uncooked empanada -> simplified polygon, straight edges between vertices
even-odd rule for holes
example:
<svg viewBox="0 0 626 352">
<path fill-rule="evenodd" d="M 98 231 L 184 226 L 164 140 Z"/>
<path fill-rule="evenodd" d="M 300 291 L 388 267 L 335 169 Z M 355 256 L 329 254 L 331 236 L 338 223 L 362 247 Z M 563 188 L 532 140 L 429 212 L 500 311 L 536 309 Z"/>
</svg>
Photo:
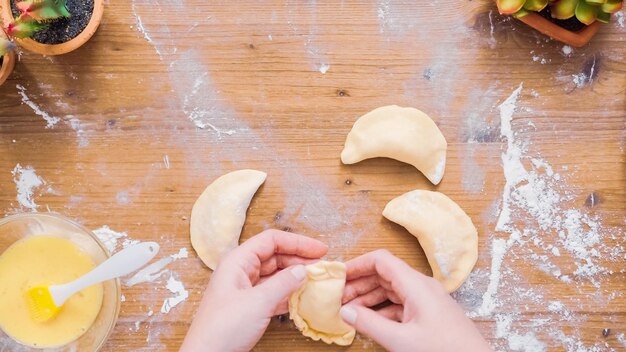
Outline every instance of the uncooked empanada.
<svg viewBox="0 0 626 352">
<path fill-rule="evenodd" d="M 442 283 L 449 292 L 455 291 L 467 278 L 477 261 L 478 249 L 478 242 L 477 231 L 468 215 L 452 200 L 442 193 L 422 190 L 416 190 L 404 194 L 390 201 L 386 206 L 383 212 L 383 216 L 392 221 L 401 225 L 417 238 L 425 253 L 433 272 L 433 277 Z"/>
<path fill-rule="evenodd" d="M 344 164 L 353 164 L 368 158 L 381 157 L 392 158 L 412 165 L 420 171 L 435 185 L 441 181 L 445 168 L 447 143 L 442 133 L 430 117 L 421 111 L 414 108 L 391 105 L 378 108 L 360 117 L 354 124 L 346 139 L 345 146 L 341 154 L 341 159 Z"/>
<path fill-rule="evenodd" d="M 289 301 L 289 309 L 290 317 L 304 336 L 310 337 L 315 340 L 322 340 L 329 344 L 333 343 L 344 346 L 351 344 L 355 336 L 355 330 L 343 321 L 339 312 L 341 307 L 342 295 L 346 280 L 346 268 L 344 263 L 339 262 L 320 261 L 316 263 L 306 266 L 307 272 L 307 280 L 300 289 L 291 295 Z"/>
<path fill-rule="evenodd" d="M 202 261 L 210 268 L 214 270 L 222 256 L 231 250 L 237 247 L 242 228 L 245 222 L 247 209 L 253 196 L 266 178 L 266 173 L 254 170 L 237 170 L 224 175 L 218 178 L 205 189 L 193 206 L 190 222 L 190 234 L 192 246 Z"/>
</svg>

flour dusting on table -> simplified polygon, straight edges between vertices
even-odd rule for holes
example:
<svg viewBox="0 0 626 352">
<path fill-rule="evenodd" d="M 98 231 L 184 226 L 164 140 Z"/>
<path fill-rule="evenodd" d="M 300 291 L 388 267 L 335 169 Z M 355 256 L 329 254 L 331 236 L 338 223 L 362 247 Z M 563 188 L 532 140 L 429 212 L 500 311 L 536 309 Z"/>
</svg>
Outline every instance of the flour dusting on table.
<svg viewBox="0 0 626 352">
<path fill-rule="evenodd" d="M 13 179 L 15 183 L 17 194 L 16 198 L 20 206 L 31 211 L 36 212 L 37 207 L 39 207 L 34 200 L 35 191 L 46 183 L 41 177 L 37 175 L 34 168 L 30 166 L 22 167 L 18 162 L 12 171 Z"/>
<path fill-rule="evenodd" d="M 80 148 L 88 147 L 89 143 L 88 136 L 89 132 L 85 130 L 85 124 L 81 122 L 77 116 L 71 114 L 67 114 L 61 117 L 55 116 L 51 113 L 45 110 L 45 108 L 34 102 L 29 96 L 25 87 L 18 84 L 16 87 L 22 100 L 22 104 L 29 106 L 35 114 L 41 116 L 47 123 L 46 128 L 54 128 L 58 123 L 62 121 L 76 132 L 77 141 Z M 39 94 L 49 98 L 58 97 L 60 94 L 56 92 L 50 92 L 52 86 L 47 84 L 39 84 L 38 87 L 46 93 Z M 66 102 L 59 100 L 55 101 L 56 110 L 61 109 L 66 111 L 71 110 L 69 106 Z"/>
<path fill-rule="evenodd" d="M 76 116 L 72 115 L 65 115 L 64 119 L 69 126 L 75 131 L 78 141 L 78 146 L 82 148 L 89 146 L 89 140 L 87 137 L 86 131 L 84 129 L 84 125 Z"/>
<path fill-rule="evenodd" d="M 492 242 L 492 256 L 491 267 L 489 277 L 489 283 L 487 288 L 482 297 L 482 303 L 478 309 L 469 313 L 470 317 L 477 317 L 490 316 L 500 303 L 501 302 L 496 301 L 496 296 L 501 278 L 501 267 L 504 256 L 505 255 L 509 245 L 505 239 L 494 239 Z"/>
<path fill-rule="evenodd" d="M 131 7 L 134 18 L 135 16 L 135 21 L 137 30 L 141 33 L 146 41 L 152 45 L 155 51 L 159 57 L 162 62 L 163 60 L 163 56 L 160 50 L 144 27 L 143 22 L 140 15 L 137 13 L 136 8 L 135 1 L 131 1 Z"/>
<path fill-rule="evenodd" d="M 617 341 L 625 347 L 626 347 L 626 335 L 624 333 L 620 333 L 620 334 L 616 336 Z"/>
<path fill-rule="evenodd" d="M 403 35 L 415 28 L 419 28 L 418 16 L 420 7 L 421 4 L 415 3 L 415 7 L 409 10 L 402 6 L 404 4 L 391 0 L 378 0 L 376 3 L 376 7 L 375 11 L 379 24 L 379 32 L 382 34 Z"/>
<path fill-rule="evenodd" d="M 519 145 L 515 143 L 511 124 L 512 122 L 512 117 L 516 107 L 516 103 L 524 85 L 521 84 L 498 108 L 500 112 L 501 122 L 501 135 L 507 138 L 507 152 L 502 154 L 502 160 L 505 178 L 506 182 L 502 198 L 502 208 L 496 226 L 496 231 L 504 231 L 511 219 L 511 211 L 510 207 L 511 199 L 511 193 L 514 187 L 523 180 L 525 172 L 524 167 L 521 162 L 521 149 Z"/>
<path fill-rule="evenodd" d="M 517 317 L 513 314 L 501 314 L 496 317 L 496 330 L 495 334 L 496 338 L 502 338 L 506 339 L 508 350 L 513 351 L 525 351 L 542 352 L 547 350 L 546 344 L 538 340 L 534 333 L 532 331 L 528 331 L 523 334 L 520 334 L 511 328 L 513 322 Z"/>
<path fill-rule="evenodd" d="M 577 88 L 581 88 L 585 86 L 590 80 L 588 76 L 585 73 L 581 72 L 582 73 L 573 74 L 572 77 L 572 81 L 576 87 Z"/>
<path fill-rule="evenodd" d="M 615 22 L 617 27 L 624 28 L 626 27 L 625 23 L 625 19 L 624 10 L 621 11 L 614 14 L 615 18 Z"/>
<path fill-rule="evenodd" d="M 562 48 L 562 53 L 567 56 L 571 55 L 573 51 L 573 49 L 572 47 L 568 45 L 564 45 Z"/>
<path fill-rule="evenodd" d="M 39 105 L 32 101 L 26 93 L 26 89 L 24 86 L 17 84 L 16 87 L 18 90 L 18 92 L 22 99 L 22 103 L 28 106 L 32 109 L 34 113 L 42 117 L 47 123 L 46 128 L 51 128 L 55 126 L 61 120 L 59 117 L 53 116 L 47 112 L 43 110 Z"/>
<path fill-rule="evenodd" d="M 328 57 L 329 51 L 319 37 L 319 32 L 317 16 L 318 12 L 316 1 L 306 3 L 301 1 L 288 1 L 285 3 L 287 15 L 286 22 L 291 34 L 294 38 L 303 38 L 303 44 L 304 52 L 311 67 L 315 70 L 323 74 L 327 72 L 330 67 L 330 62 Z M 300 27 L 299 23 L 302 23 L 302 18 L 306 18 L 306 28 Z"/>
<path fill-rule="evenodd" d="M 110 254 L 113 254 L 117 249 L 119 240 L 123 241 L 128 245 L 132 240 L 128 239 L 128 234 L 125 232 L 119 232 L 112 230 L 108 225 L 104 225 L 97 229 L 93 230 L 94 233 L 105 246 Z"/>
<path fill-rule="evenodd" d="M 513 118 L 524 90 L 521 83 L 499 106 L 501 136 L 507 141 L 501 157 L 505 182 L 494 232 L 483 234 L 489 237 L 491 262 L 489 274 L 474 273 L 454 296 L 469 310 L 469 317 L 493 318 L 496 322 L 495 336 L 498 340 L 496 350 L 519 351 L 545 351 L 559 346 L 569 351 L 595 351 L 608 350 L 604 341 L 596 342 L 590 345 L 582 342 L 578 327 L 586 318 L 583 312 L 593 310 L 594 306 L 602 307 L 623 293 L 607 292 L 601 287 L 607 276 L 613 274 L 609 264 L 624 261 L 626 234 L 619 229 L 602 225 L 602 219 L 572 202 L 582 196 L 571 191 L 567 184 L 568 174 L 559 173 L 569 169 L 564 166 L 558 171 L 537 152 L 531 152 L 532 140 L 517 129 Z M 582 302 L 578 296 L 552 297 L 549 289 L 526 281 L 527 275 L 519 272 L 522 263 L 530 265 L 530 272 L 543 277 L 553 285 L 564 285 L 589 298 Z M 518 320 L 531 321 L 530 327 L 517 324 Z M 586 199 L 589 205 L 596 202 L 593 194 Z M 562 323 L 572 328 L 563 331 Z M 553 320 L 554 315 L 558 316 L 558 323 Z M 551 340 L 544 340 L 547 333 Z"/>
<path fill-rule="evenodd" d="M 169 313 L 171 309 L 188 298 L 189 294 L 181 281 L 177 280 L 172 276 L 170 276 L 167 282 L 166 288 L 175 295 L 171 297 L 166 298 L 161 309 L 161 313 Z"/>
<path fill-rule="evenodd" d="M 128 191 L 121 191 L 116 194 L 116 200 L 117 204 L 122 205 L 127 205 L 132 202 L 131 201 Z"/>
</svg>

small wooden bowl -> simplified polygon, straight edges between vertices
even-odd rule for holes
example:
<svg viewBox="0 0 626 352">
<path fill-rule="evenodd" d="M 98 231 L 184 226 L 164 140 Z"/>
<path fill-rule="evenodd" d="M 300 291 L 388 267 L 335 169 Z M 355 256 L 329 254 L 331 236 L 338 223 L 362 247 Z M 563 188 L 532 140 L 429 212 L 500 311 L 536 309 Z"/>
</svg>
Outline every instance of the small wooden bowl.
<svg viewBox="0 0 626 352">
<path fill-rule="evenodd" d="M 596 21 L 577 32 L 573 32 L 562 27 L 561 27 L 536 13 L 531 13 L 518 19 L 524 23 L 547 36 L 573 47 L 580 47 L 585 46 L 598 31 L 601 26 L 600 22 Z"/>
<path fill-rule="evenodd" d="M 12 72 L 14 68 L 16 60 L 16 55 L 14 51 L 10 51 L 3 56 L 3 61 L 0 67 L 0 86 L 5 82 Z M 0 38 L 6 38 L 6 36 L 2 30 L 0 30 Z"/>
<path fill-rule="evenodd" d="M 30 38 L 18 39 L 14 39 L 19 46 L 31 52 L 43 55 L 59 55 L 68 53 L 78 48 L 88 41 L 95 33 L 101 21 L 104 10 L 104 0 L 94 0 L 94 8 L 90 20 L 84 30 L 76 37 L 64 43 L 56 44 L 46 44 L 40 43 Z M 14 20 L 11 10 L 10 0 L 0 0 L 0 14 L 4 26 Z"/>
</svg>

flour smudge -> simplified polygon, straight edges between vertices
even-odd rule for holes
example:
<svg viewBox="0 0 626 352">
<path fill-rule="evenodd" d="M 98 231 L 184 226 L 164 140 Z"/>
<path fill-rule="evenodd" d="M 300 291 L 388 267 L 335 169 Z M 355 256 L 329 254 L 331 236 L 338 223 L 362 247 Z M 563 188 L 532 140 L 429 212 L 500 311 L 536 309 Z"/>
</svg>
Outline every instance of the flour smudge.
<svg viewBox="0 0 626 352">
<path fill-rule="evenodd" d="M 46 128 L 53 128 L 57 123 L 62 120 L 58 117 L 54 116 L 43 110 L 39 105 L 32 101 L 30 97 L 26 93 L 26 89 L 24 86 L 17 84 L 16 87 L 18 89 L 18 93 L 22 99 L 22 103 L 28 106 L 32 109 L 34 113 L 42 117 L 47 123 Z"/>
<path fill-rule="evenodd" d="M 35 169 L 31 166 L 23 167 L 18 163 L 11 172 L 16 186 L 17 195 L 16 199 L 21 207 L 36 213 L 38 206 L 34 201 L 35 191 L 46 183 L 43 178 L 36 174 Z"/>
</svg>

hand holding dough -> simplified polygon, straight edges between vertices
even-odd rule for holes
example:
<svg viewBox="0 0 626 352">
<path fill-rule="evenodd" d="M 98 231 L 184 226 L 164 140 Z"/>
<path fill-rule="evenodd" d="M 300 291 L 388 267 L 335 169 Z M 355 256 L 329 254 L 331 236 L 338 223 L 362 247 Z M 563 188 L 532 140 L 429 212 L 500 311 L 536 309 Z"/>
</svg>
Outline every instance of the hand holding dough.
<svg viewBox="0 0 626 352">
<path fill-rule="evenodd" d="M 344 263 L 336 262 L 321 261 L 307 266 L 307 280 L 300 289 L 292 294 L 289 300 L 289 309 L 290 317 L 304 336 L 310 337 L 315 340 L 322 340 L 329 344 L 334 343 L 344 346 L 351 344 L 355 336 L 355 330 L 344 322 L 339 313 L 341 306 L 343 291 L 346 280 L 346 267 Z"/>
<path fill-rule="evenodd" d="M 447 143 L 442 133 L 430 117 L 421 111 L 414 108 L 392 105 L 378 108 L 360 117 L 355 123 L 348 135 L 340 158 L 344 164 L 353 164 L 368 158 L 381 157 L 392 158 L 412 165 L 422 172 L 433 184 L 437 185 L 443 177 L 445 166 Z"/>
<path fill-rule="evenodd" d="M 452 200 L 442 193 L 422 190 L 416 190 L 404 194 L 390 201 L 386 206 L 383 212 L 384 217 L 403 226 L 413 235 L 417 238 L 425 253 L 433 272 L 433 277 L 442 283 L 449 292 L 455 291 L 467 279 L 477 260 L 478 248 L 478 242 L 477 231 L 468 215 Z"/>
<path fill-rule="evenodd" d="M 207 187 L 194 204 L 191 215 L 190 224 L 190 233 L 192 246 L 202 261 L 210 268 L 214 270 L 222 256 L 237 246 L 242 228 L 245 222 L 247 209 L 253 196 L 266 178 L 266 173 L 254 170 L 237 170 L 221 176 Z"/>
</svg>

